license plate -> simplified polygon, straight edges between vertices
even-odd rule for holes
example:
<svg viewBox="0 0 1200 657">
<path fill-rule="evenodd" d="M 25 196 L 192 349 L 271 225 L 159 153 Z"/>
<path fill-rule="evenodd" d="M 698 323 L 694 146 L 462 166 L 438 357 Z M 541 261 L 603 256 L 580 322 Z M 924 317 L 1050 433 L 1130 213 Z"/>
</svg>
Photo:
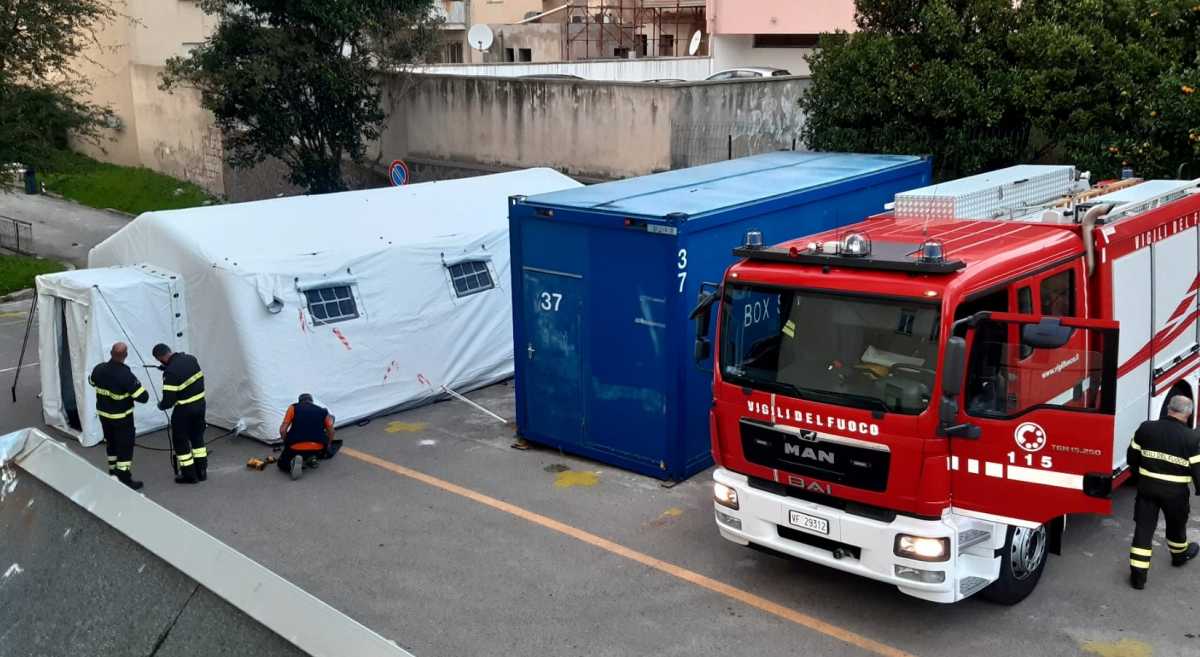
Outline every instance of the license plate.
<svg viewBox="0 0 1200 657">
<path fill-rule="evenodd" d="M 793 510 L 789 510 L 789 523 L 796 527 L 818 533 L 825 534 L 829 534 L 829 524 L 828 520 L 799 512 Z"/>
</svg>

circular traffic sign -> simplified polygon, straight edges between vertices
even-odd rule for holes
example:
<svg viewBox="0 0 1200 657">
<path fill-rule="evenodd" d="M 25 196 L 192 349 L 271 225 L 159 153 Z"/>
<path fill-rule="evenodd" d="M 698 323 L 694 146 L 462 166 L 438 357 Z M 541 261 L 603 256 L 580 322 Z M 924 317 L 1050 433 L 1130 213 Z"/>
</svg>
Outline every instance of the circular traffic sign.
<svg viewBox="0 0 1200 657">
<path fill-rule="evenodd" d="M 407 184 L 410 177 L 410 173 L 406 164 L 401 160 L 394 160 L 389 167 L 389 180 L 393 186 L 401 186 Z"/>
</svg>

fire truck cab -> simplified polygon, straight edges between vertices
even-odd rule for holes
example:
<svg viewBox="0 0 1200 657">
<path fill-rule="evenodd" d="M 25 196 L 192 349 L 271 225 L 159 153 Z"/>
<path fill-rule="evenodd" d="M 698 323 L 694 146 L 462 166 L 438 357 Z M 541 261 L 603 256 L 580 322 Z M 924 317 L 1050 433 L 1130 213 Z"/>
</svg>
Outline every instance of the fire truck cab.
<svg viewBox="0 0 1200 657">
<path fill-rule="evenodd" d="M 1200 363 L 1197 317 L 1200 181 L 1128 180 L 1093 187 L 1071 167 L 1024 165 L 899 194 L 892 211 L 839 230 L 766 247 L 750 232 L 718 289 L 703 296 L 696 309 L 698 362 L 712 356 L 714 401 L 710 414 L 716 523 L 722 536 L 896 585 L 904 594 L 950 604 L 979 592 L 998 603 L 1016 603 L 1034 590 L 1051 551 L 1058 551 L 1068 513 L 1110 513 L 1112 490 L 1126 479 L 1126 450 L 1139 423 L 1159 416 L 1170 395 L 1194 396 Z M 717 320 L 714 341 L 707 338 L 714 309 Z"/>
</svg>

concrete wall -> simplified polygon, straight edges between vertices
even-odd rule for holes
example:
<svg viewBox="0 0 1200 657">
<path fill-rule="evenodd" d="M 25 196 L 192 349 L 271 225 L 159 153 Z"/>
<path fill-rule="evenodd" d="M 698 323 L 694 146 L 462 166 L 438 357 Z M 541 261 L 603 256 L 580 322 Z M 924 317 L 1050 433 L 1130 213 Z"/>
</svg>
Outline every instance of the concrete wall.
<svg viewBox="0 0 1200 657">
<path fill-rule="evenodd" d="M 170 57 L 186 54 L 192 46 L 201 42 L 216 28 L 217 21 L 203 12 L 195 0 L 127 0 L 129 16 L 135 17 L 141 24 L 132 31 L 132 61 L 137 64 L 160 66 Z"/>
<path fill-rule="evenodd" d="M 86 98 L 92 102 L 108 106 L 113 110 L 121 125 L 115 130 L 108 130 L 99 144 L 78 142 L 76 148 L 94 158 L 127 166 L 139 165 L 136 124 L 133 120 L 133 101 L 130 80 L 131 54 L 131 31 L 133 27 L 128 19 L 119 16 L 111 22 L 98 27 L 97 41 L 102 47 L 93 49 L 89 53 L 90 61 L 81 59 L 75 62 L 80 74 L 92 83 L 91 93 Z M 114 3 L 114 9 L 119 13 L 125 9 L 122 3 Z"/>
<path fill-rule="evenodd" d="M 662 171 L 670 167 L 670 106 L 674 90 L 665 86 L 610 83 L 418 75 L 408 94 L 388 93 L 387 101 L 390 123 L 381 141 L 383 153 L 480 165 L 524 167 L 549 166 L 570 173 L 596 178 L 619 178 L 631 171 Z"/>
<path fill-rule="evenodd" d="M 676 85 L 672 113 L 671 168 L 681 168 L 782 149 L 804 149 L 799 133 L 806 118 L 798 103 L 801 93 L 811 83 L 808 78 L 788 77 Z"/>
<path fill-rule="evenodd" d="M 706 10 L 710 34 L 811 34 L 841 30 L 854 31 L 855 2 L 851 0 L 708 0 Z"/>
<path fill-rule="evenodd" d="M 159 90 L 160 77 L 164 70 L 161 66 L 134 65 L 131 69 L 131 82 L 140 165 L 185 180 L 193 182 L 214 193 L 224 193 L 223 170 L 223 146 L 220 132 L 213 123 L 211 114 L 201 108 L 199 93 L 189 89 L 180 89 L 170 93 Z"/>
<path fill-rule="evenodd" d="M 450 168 L 488 170 L 549 165 L 573 176 L 589 179 L 614 179 L 725 159 L 733 136 L 734 156 L 791 146 L 803 120 L 796 103 L 807 79 L 793 78 L 665 85 L 559 80 L 518 80 L 498 78 L 416 75 L 410 79 L 407 94 L 401 88 L 403 78 L 389 77 L 385 102 L 391 119 L 378 147 L 379 162 L 408 158 L 428 164 L 443 162 Z"/>
<path fill-rule="evenodd" d="M 92 61 L 78 60 L 76 64 L 82 74 L 94 82 L 89 100 L 110 106 L 119 118 L 121 127 L 107 132 L 98 144 L 75 143 L 77 149 L 100 160 L 127 166 L 142 166 L 193 182 L 217 194 L 224 193 L 221 165 L 221 142 L 212 129 L 212 116 L 200 107 L 198 94 L 183 90 L 168 95 L 158 89 L 158 77 L 167 58 L 184 54 L 195 44 L 203 41 L 215 26 L 193 0 L 118 0 L 112 4 L 120 16 L 100 30 L 97 36 L 98 46 L 89 53 Z"/>
<path fill-rule="evenodd" d="M 650 80 L 673 79 L 696 81 L 706 79 L 713 71 L 712 59 L 704 57 L 682 57 L 678 58 L 648 58 L 629 60 L 587 60 L 567 62 L 548 62 L 527 64 L 515 63 L 482 64 L 474 65 L 467 64 L 437 65 L 414 67 L 415 72 L 432 74 L 501 77 L 515 77 L 538 74 L 567 74 L 576 75 L 588 80 L 634 82 Z"/>
<path fill-rule="evenodd" d="M 714 71 L 743 66 L 761 66 L 787 69 L 794 75 L 808 76 L 810 72 L 809 64 L 804 58 L 815 50 L 808 48 L 753 48 L 753 35 L 714 35 L 711 39 L 711 45 Z"/>
</svg>

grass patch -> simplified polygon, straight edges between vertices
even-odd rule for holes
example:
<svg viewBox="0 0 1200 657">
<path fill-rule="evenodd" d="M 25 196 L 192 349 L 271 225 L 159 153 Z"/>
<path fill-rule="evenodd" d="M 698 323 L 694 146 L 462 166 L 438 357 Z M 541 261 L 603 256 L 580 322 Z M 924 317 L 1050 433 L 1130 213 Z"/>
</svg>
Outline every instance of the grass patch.
<svg viewBox="0 0 1200 657">
<path fill-rule="evenodd" d="M 84 205 L 101 209 L 110 208 L 136 215 L 144 212 L 188 208 L 216 202 L 214 198 L 199 186 L 141 167 L 127 167 L 101 162 L 75 152 L 59 152 L 47 166 L 43 179 L 47 189 Z"/>
<path fill-rule="evenodd" d="M 54 260 L 12 255 L 0 254 L 0 296 L 34 286 L 34 279 L 36 275 L 61 271 L 67 268 L 62 263 Z"/>
</svg>

